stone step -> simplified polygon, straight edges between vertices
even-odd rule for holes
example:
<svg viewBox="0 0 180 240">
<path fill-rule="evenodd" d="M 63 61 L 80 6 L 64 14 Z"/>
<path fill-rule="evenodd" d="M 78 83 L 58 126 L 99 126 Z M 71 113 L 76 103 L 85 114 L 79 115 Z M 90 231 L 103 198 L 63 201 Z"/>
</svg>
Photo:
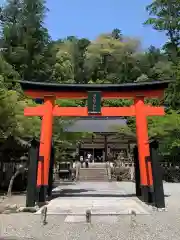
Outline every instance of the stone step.
<svg viewBox="0 0 180 240">
<path fill-rule="evenodd" d="M 88 171 L 90 172 L 86 171 L 81 171 L 80 169 L 80 174 L 83 175 L 107 175 L 107 172 L 98 172 Z"/>
<path fill-rule="evenodd" d="M 93 171 L 101 171 L 102 170 L 103 171 L 107 169 L 105 168 L 81 168 L 79 169 L 86 171 L 84 170 Z"/>
<path fill-rule="evenodd" d="M 106 163 L 89 163 L 89 167 L 92 168 L 105 168 L 106 167 Z"/>
<path fill-rule="evenodd" d="M 80 178 L 84 178 L 95 179 L 102 179 L 107 177 L 107 175 L 103 174 L 105 175 L 80 175 Z"/>
<path fill-rule="evenodd" d="M 81 168 L 80 171 L 80 175 L 79 180 L 82 181 L 108 181 L 107 169 L 105 168 Z"/>
<path fill-rule="evenodd" d="M 96 177 L 97 178 L 105 177 L 108 175 L 106 174 L 92 174 L 94 175 L 86 174 L 81 174 L 80 172 L 80 177 L 87 177 L 92 178 Z"/>
<path fill-rule="evenodd" d="M 94 171 L 90 170 L 80 170 L 80 173 L 84 175 L 88 175 L 86 174 L 90 175 L 94 174 L 92 175 L 96 174 L 94 175 L 99 174 L 97 175 L 102 174 L 100 175 L 104 174 L 108 174 L 107 173 L 106 169 L 105 171 L 101 170 L 100 171 L 96 171 L 92 170 Z"/>
<path fill-rule="evenodd" d="M 107 179 L 94 179 L 96 180 L 92 179 L 86 179 L 82 178 L 84 179 L 79 179 L 80 182 L 91 182 L 89 183 L 94 182 L 98 182 L 100 183 L 103 182 L 101 183 L 108 182 L 110 181 Z"/>
</svg>

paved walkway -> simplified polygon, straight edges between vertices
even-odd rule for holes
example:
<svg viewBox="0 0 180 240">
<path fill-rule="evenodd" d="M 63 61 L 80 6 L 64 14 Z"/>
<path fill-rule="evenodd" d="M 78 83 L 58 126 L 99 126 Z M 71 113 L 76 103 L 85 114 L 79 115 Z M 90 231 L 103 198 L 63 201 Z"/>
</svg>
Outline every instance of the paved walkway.
<svg viewBox="0 0 180 240">
<path fill-rule="evenodd" d="M 110 216 L 92 216 L 92 222 L 89 224 L 83 222 L 82 216 L 50 215 L 47 218 L 47 225 L 42 225 L 41 216 L 29 213 L 7 214 L 0 214 L 0 239 L 16 240 L 55 240 L 59 239 L 64 240 L 135 240 L 180 240 L 180 207 L 179 203 L 180 195 L 180 184 L 171 184 L 165 183 L 164 185 L 166 197 L 167 212 L 160 212 L 154 211 L 150 214 L 142 214 L 135 216 L 128 215 Z M 125 183 L 118 183 L 119 188 L 129 194 L 133 193 L 132 188 L 133 184 Z M 110 189 L 114 189 L 113 184 L 108 184 Z M 67 186 L 62 186 L 62 188 L 70 188 Z M 78 187 L 78 184 L 73 187 L 74 189 Z M 100 188 L 99 184 L 95 188 Z M 103 185 L 105 190 L 107 188 Z"/>
<path fill-rule="evenodd" d="M 149 214 L 149 210 L 147 206 L 140 201 L 135 195 L 134 183 L 116 182 L 76 182 L 78 183 L 67 184 L 61 185 L 54 189 L 53 194 L 55 198 L 51 200 L 47 207 L 48 209 L 48 214 L 75 215 L 82 215 L 85 222 L 85 214 L 87 210 L 91 210 L 92 215 L 112 215 L 131 214 L 132 211 L 134 211 L 138 214 Z M 79 218 L 73 217 L 74 221 L 79 221 Z M 72 219 L 68 215 L 66 219 Z M 40 214 L 41 210 L 36 213 L 36 214 Z"/>
</svg>

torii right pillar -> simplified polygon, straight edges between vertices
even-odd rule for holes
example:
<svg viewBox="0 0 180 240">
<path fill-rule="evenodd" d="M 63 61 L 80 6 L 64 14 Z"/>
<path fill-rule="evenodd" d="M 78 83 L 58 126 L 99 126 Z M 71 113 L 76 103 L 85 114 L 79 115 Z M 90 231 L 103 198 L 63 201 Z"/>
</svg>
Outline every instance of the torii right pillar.
<svg viewBox="0 0 180 240">
<path fill-rule="evenodd" d="M 148 157 L 150 156 L 150 152 L 148 140 L 148 133 L 147 118 L 146 114 L 144 101 L 144 97 L 140 96 L 137 96 L 134 100 L 135 111 L 136 119 L 136 133 L 137 137 L 138 155 L 139 159 L 140 175 L 141 196 L 141 197 L 144 202 L 149 202 L 149 193 L 152 191 L 153 187 L 152 167 L 150 162 L 146 162 Z"/>
</svg>

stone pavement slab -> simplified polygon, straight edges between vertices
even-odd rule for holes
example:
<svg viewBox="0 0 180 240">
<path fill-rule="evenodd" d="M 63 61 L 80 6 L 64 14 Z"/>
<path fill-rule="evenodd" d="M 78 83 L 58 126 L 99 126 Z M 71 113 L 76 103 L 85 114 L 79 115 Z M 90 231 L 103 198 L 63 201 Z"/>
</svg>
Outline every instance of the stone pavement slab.
<svg viewBox="0 0 180 240">
<path fill-rule="evenodd" d="M 58 198 L 51 201 L 47 206 L 47 211 L 49 215 L 52 214 L 60 214 L 65 215 L 63 214 L 80 215 L 85 215 L 85 214 L 87 210 L 91 210 L 92 215 L 111 215 L 130 214 L 133 209 L 137 214 L 149 214 L 149 212 L 141 203 L 129 198 L 105 198 L 107 197 L 99 198 L 91 197 L 81 198 L 73 197 L 67 198 L 69 197 L 65 197 L 63 198 Z M 41 210 L 40 210 L 35 214 L 41 214 Z"/>
<path fill-rule="evenodd" d="M 92 215 L 113 215 L 130 214 L 133 209 L 137 214 L 150 214 L 148 208 L 144 205 L 135 197 L 134 192 L 134 184 L 130 183 L 130 184 L 125 183 L 109 182 L 79 182 L 68 185 L 59 186 L 52 191 L 55 197 L 47 206 L 48 215 L 56 214 L 59 215 L 85 215 L 87 210 L 91 210 Z M 35 214 L 40 214 L 42 210 L 40 210 Z"/>
<path fill-rule="evenodd" d="M 56 239 L 65 240 L 136 240 L 180 240 L 180 206 L 179 202 L 180 196 L 180 184 L 170 184 L 164 183 L 164 187 L 166 198 L 167 212 L 162 212 L 154 211 L 148 215 L 143 214 L 135 216 L 130 215 L 108 216 L 103 215 L 101 216 L 93 215 L 91 224 L 85 223 L 83 219 L 85 216 L 59 215 L 49 215 L 47 218 L 47 224 L 43 226 L 41 216 L 28 213 L 6 214 L 0 214 L 0 237 L 4 237 L 15 240 L 24 240 L 28 239 L 37 240 L 58 240 Z M 132 184 L 126 183 L 124 185 L 120 183 L 120 187 L 125 186 L 126 195 L 132 193 Z M 130 199 L 137 200 L 130 197 Z"/>
<path fill-rule="evenodd" d="M 93 217 L 92 215 L 92 220 L 93 224 L 103 223 L 107 223 L 105 224 L 110 223 L 108 224 L 116 223 L 118 220 L 118 216 L 99 216 Z M 86 223 L 86 219 L 85 216 L 80 216 L 68 215 L 65 219 L 65 223 Z"/>
<path fill-rule="evenodd" d="M 76 182 L 78 183 L 73 183 L 69 185 L 68 184 L 62 185 L 60 185 L 53 190 L 54 195 L 58 194 L 58 193 L 62 196 L 70 196 L 68 195 L 75 196 L 79 196 L 99 195 L 103 196 L 104 195 L 121 195 L 134 194 L 135 192 L 134 184 L 132 183 L 128 183 L 108 182 Z"/>
</svg>

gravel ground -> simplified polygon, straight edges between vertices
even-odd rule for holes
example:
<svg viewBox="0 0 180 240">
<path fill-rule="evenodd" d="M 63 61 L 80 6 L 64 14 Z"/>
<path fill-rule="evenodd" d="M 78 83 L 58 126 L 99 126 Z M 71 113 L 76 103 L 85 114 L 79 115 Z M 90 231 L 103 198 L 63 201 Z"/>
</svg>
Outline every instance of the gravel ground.
<svg viewBox="0 0 180 240">
<path fill-rule="evenodd" d="M 166 196 L 167 212 L 160 212 L 154 211 L 151 215 L 123 216 L 111 216 L 107 217 L 97 216 L 92 217 L 92 223 L 89 224 L 81 222 L 77 223 L 65 223 L 65 216 L 57 215 L 48 216 L 47 221 L 48 221 L 47 225 L 42 225 L 40 216 L 31 214 L 23 213 L 5 215 L 3 214 L 0 215 L 0 236 L 9 239 L 19 239 L 56 240 L 58 239 L 63 240 L 96 240 L 100 239 L 105 240 L 125 240 L 134 240 L 132 239 L 141 240 L 162 240 L 180 240 L 180 209 L 179 205 L 180 193 L 180 184 L 167 184 L 165 187 L 165 192 L 172 195 L 167 197 Z"/>
<path fill-rule="evenodd" d="M 4 212 L 4 211 L 8 205 L 11 206 L 16 205 L 17 207 L 18 208 L 26 205 L 26 195 L 24 194 L 15 194 L 17 195 L 12 195 L 12 196 L 8 198 L 7 196 L 1 196 L 0 199 L 0 213 Z M 0 217 L 1 219 L 1 214 Z"/>
</svg>

